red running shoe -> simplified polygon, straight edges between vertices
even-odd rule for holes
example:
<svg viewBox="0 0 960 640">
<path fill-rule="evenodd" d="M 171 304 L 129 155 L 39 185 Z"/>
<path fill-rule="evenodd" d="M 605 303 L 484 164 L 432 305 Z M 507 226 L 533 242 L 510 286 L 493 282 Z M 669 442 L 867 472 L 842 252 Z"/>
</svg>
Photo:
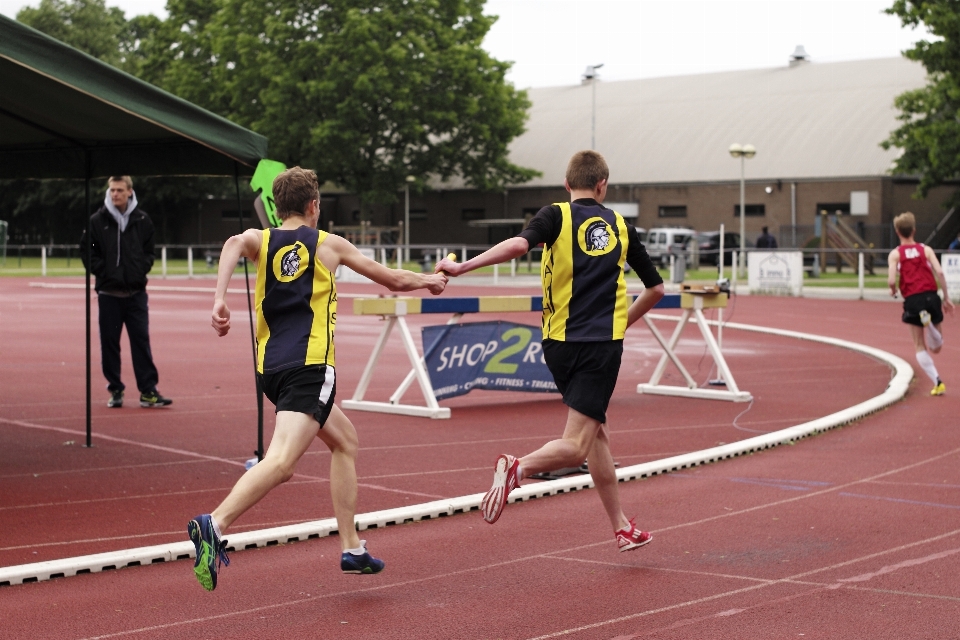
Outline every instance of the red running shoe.
<svg viewBox="0 0 960 640">
<path fill-rule="evenodd" d="M 517 474 L 519 466 L 519 460 L 512 456 L 504 454 L 498 457 L 496 461 L 494 479 L 491 489 L 486 493 L 481 503 L 484 520 L 492 525 L 497 521 L 507 501 L 507 497 L 512 490 L 520 486 Z"/>
<path fill-rule="evenodd" d="M 650 533 L 639 530 L 634 523 L 634 519 L 631 518 L 629 527 L 618 530 L 615 534 L 620 552 L 629 551 L 649 543 L 653 537 Z"/>
</svg>

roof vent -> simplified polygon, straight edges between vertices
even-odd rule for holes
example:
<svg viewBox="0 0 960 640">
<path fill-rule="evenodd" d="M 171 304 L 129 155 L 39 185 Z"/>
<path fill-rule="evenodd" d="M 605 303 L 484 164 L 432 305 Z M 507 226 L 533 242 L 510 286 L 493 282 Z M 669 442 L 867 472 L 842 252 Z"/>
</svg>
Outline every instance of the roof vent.
<svg viewBox="0 0 960 640">
<path fill-rule="evenodd" d="M 797 45 L 794 52 L 791 55 L 789 61 L 789 66 L 793 67 L 810 62 L 810 57 L 803 45 Z"/>
</svg>

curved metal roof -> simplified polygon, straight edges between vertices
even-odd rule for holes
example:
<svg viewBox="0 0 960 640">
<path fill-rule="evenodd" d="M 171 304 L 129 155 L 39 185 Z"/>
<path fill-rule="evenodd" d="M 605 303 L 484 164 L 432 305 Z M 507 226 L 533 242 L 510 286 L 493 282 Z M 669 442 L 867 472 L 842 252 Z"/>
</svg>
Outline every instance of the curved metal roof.
<svg viewBox="0 0 960 640">
<path fill-rule="evenodd" d="M 887 173 L 897 152 L 883 150 L 879 145 L 897 125 L 893 100 L 899 93 L 924 86 L 926 76 L 923 66 L 900 57 L 837 63 L 802 63 L 796 66 L 710 74 L 596 83 L 596 146 L 610 164 L 612 184 L 638 184 L 715 182 L 740 180 L 740 165 L 726 152 L 731 143 L 754 144 L 758 154 L 745 162 L 747 179 L 801 179 L 879 176 Z M 536 168 L 545 174 L 523 186 L 562 186 L 567 161 L 575 151 L 590 148 L 592 87 L 588 85 L 528 89 L 532 105 L 526 132 L 511 143 L 510 160 L 518 165 Z"/>
</svg>

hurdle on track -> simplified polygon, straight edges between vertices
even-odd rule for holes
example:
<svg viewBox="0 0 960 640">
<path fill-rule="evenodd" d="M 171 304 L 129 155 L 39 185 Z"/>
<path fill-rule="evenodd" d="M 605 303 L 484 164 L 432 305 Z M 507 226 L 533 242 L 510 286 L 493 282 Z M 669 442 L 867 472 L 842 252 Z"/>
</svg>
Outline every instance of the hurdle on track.
<svg viewBox="0 0 960 640">
<path fill-rule="evenodd" d="M 419 354 L 404 317 L 408 315 L 448 313 L 453 314 L 446 324 L 456 324 L 467 313 L 542 311 L 542 300 L 541 296 L 487 296 L 483 297 L 418 298 L 412 297 L 380 298 L 355 298 L 353 311 L 355 315 L 381 315 L 386 321 L 352 399 L 343 401 L 342 408 L 349 409 L 444 419 L 450 418 L 451 410 L 438 405 L 425 365 L 424 358 Z M 399 328 L 403 343 L 413 368 L 387 402 L 363 400 L 377 364 L 390 335 L 395 327 Z M 401 399 L 415 379 L 419 383 L 426 406 L 402 404 Z"/>
<path fill-rule="evenodd" d="M 694 286 L 684 285 L 687 290 L 679 294 L 679 306 L 683 312 L 669 341 L 665 341 L 662 335 L 647 314 L 643 318 L 653 335 L 664 351 L 649 382 L 637 386 L 638 393 L 745 402 L 752 400 L 752 394 L 739 389 L 718 344 L 703 314 L 704 308 L 715 308 L 721 311 L 727 304 L 727 294 L 709 287 L 705 289 Z M 717 367 L 720 377 L 726 389 L 700 388 L 677 357 L 674 350 L 684 329 L 692 317 L 699 328 Z M 669 360 L 674 364 L 683 376 L 686 386 L 665 385 L 659 384 Z M 721 322 L 718 332 L 723 329 Z"/>
<path fill-rule="evenodd" d="M 380 315 L 386 321 L 352 398 L 341 403 L 343 409 L 348 409 L 443 419 L 451 418 L 451 410 L 438 405 L 424 361 L 411 335 L 404 316 L 423 314 L 452 314 L 446 324 L 457 324 L 466 313 L 515 312 L 542 311 L 542 296 L 483 296 L 479 297 L 426 298 L 406 297 L 382 298 L 355 298 L 353 304 L 354 315 Z M 751 395 L 739 390 L 702 313 L 702 308 L 725 307 L 726 294 L 719 295 L 682 293 L 665 295 L 654 308 L 683 308 L 684 312 L 669 342 L 665 340 L 649 318 L 644 319 L 664 352 L 649 384 L 638 386 L 638 392 L 740 401 L 750 401 Z M 727 390 L 699 389 L 674 352 L 683 329 L 693 314 L 727 386 Z M 403 345 L 411 364 L 411 370 L 386 402 L 366 400 L 365 396 L 384 349 L 395 328 L 399 329 Z M 685 379 L 687 387 L 659 385 L 667 360 L 673 362 Z M 425 405 L 403 404 L 402 399 L 415 380 L 419 384 Z"/>
</svg>

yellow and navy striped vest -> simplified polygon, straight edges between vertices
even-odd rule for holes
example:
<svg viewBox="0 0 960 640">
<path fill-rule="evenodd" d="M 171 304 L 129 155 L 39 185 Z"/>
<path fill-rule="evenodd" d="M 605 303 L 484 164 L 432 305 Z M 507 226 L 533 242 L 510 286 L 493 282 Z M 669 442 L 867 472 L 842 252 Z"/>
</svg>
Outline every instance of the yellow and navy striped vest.
<svg viewBox="0 0 960 640">
<path fill-rule="evenodd" d="M 543 338 L 563 341 L 582 342 L 622 340 L 626 331 L 628 302 L 623 269 L 628 247 L 627 226 L 618 213 L 600 206 L 587 206 L 565 202 L 555 204 L 562 212 L 562 226 L 557 240 L 544 250 L 541 268 L 543 291 Z"/>
<path fill-rule="evenodd" d="M 334 275 L 317 259 L 317 250 L 328 234 L 313 228 L 302 226 L 294 230 L 264 229 L 257 267 L 256 295 L 257 327 L 257 372 L 270 373 L 297 366 L 323 364 L 334 366 L 334 331 L 336 320 L 337 298 Z"/>
</svg>

